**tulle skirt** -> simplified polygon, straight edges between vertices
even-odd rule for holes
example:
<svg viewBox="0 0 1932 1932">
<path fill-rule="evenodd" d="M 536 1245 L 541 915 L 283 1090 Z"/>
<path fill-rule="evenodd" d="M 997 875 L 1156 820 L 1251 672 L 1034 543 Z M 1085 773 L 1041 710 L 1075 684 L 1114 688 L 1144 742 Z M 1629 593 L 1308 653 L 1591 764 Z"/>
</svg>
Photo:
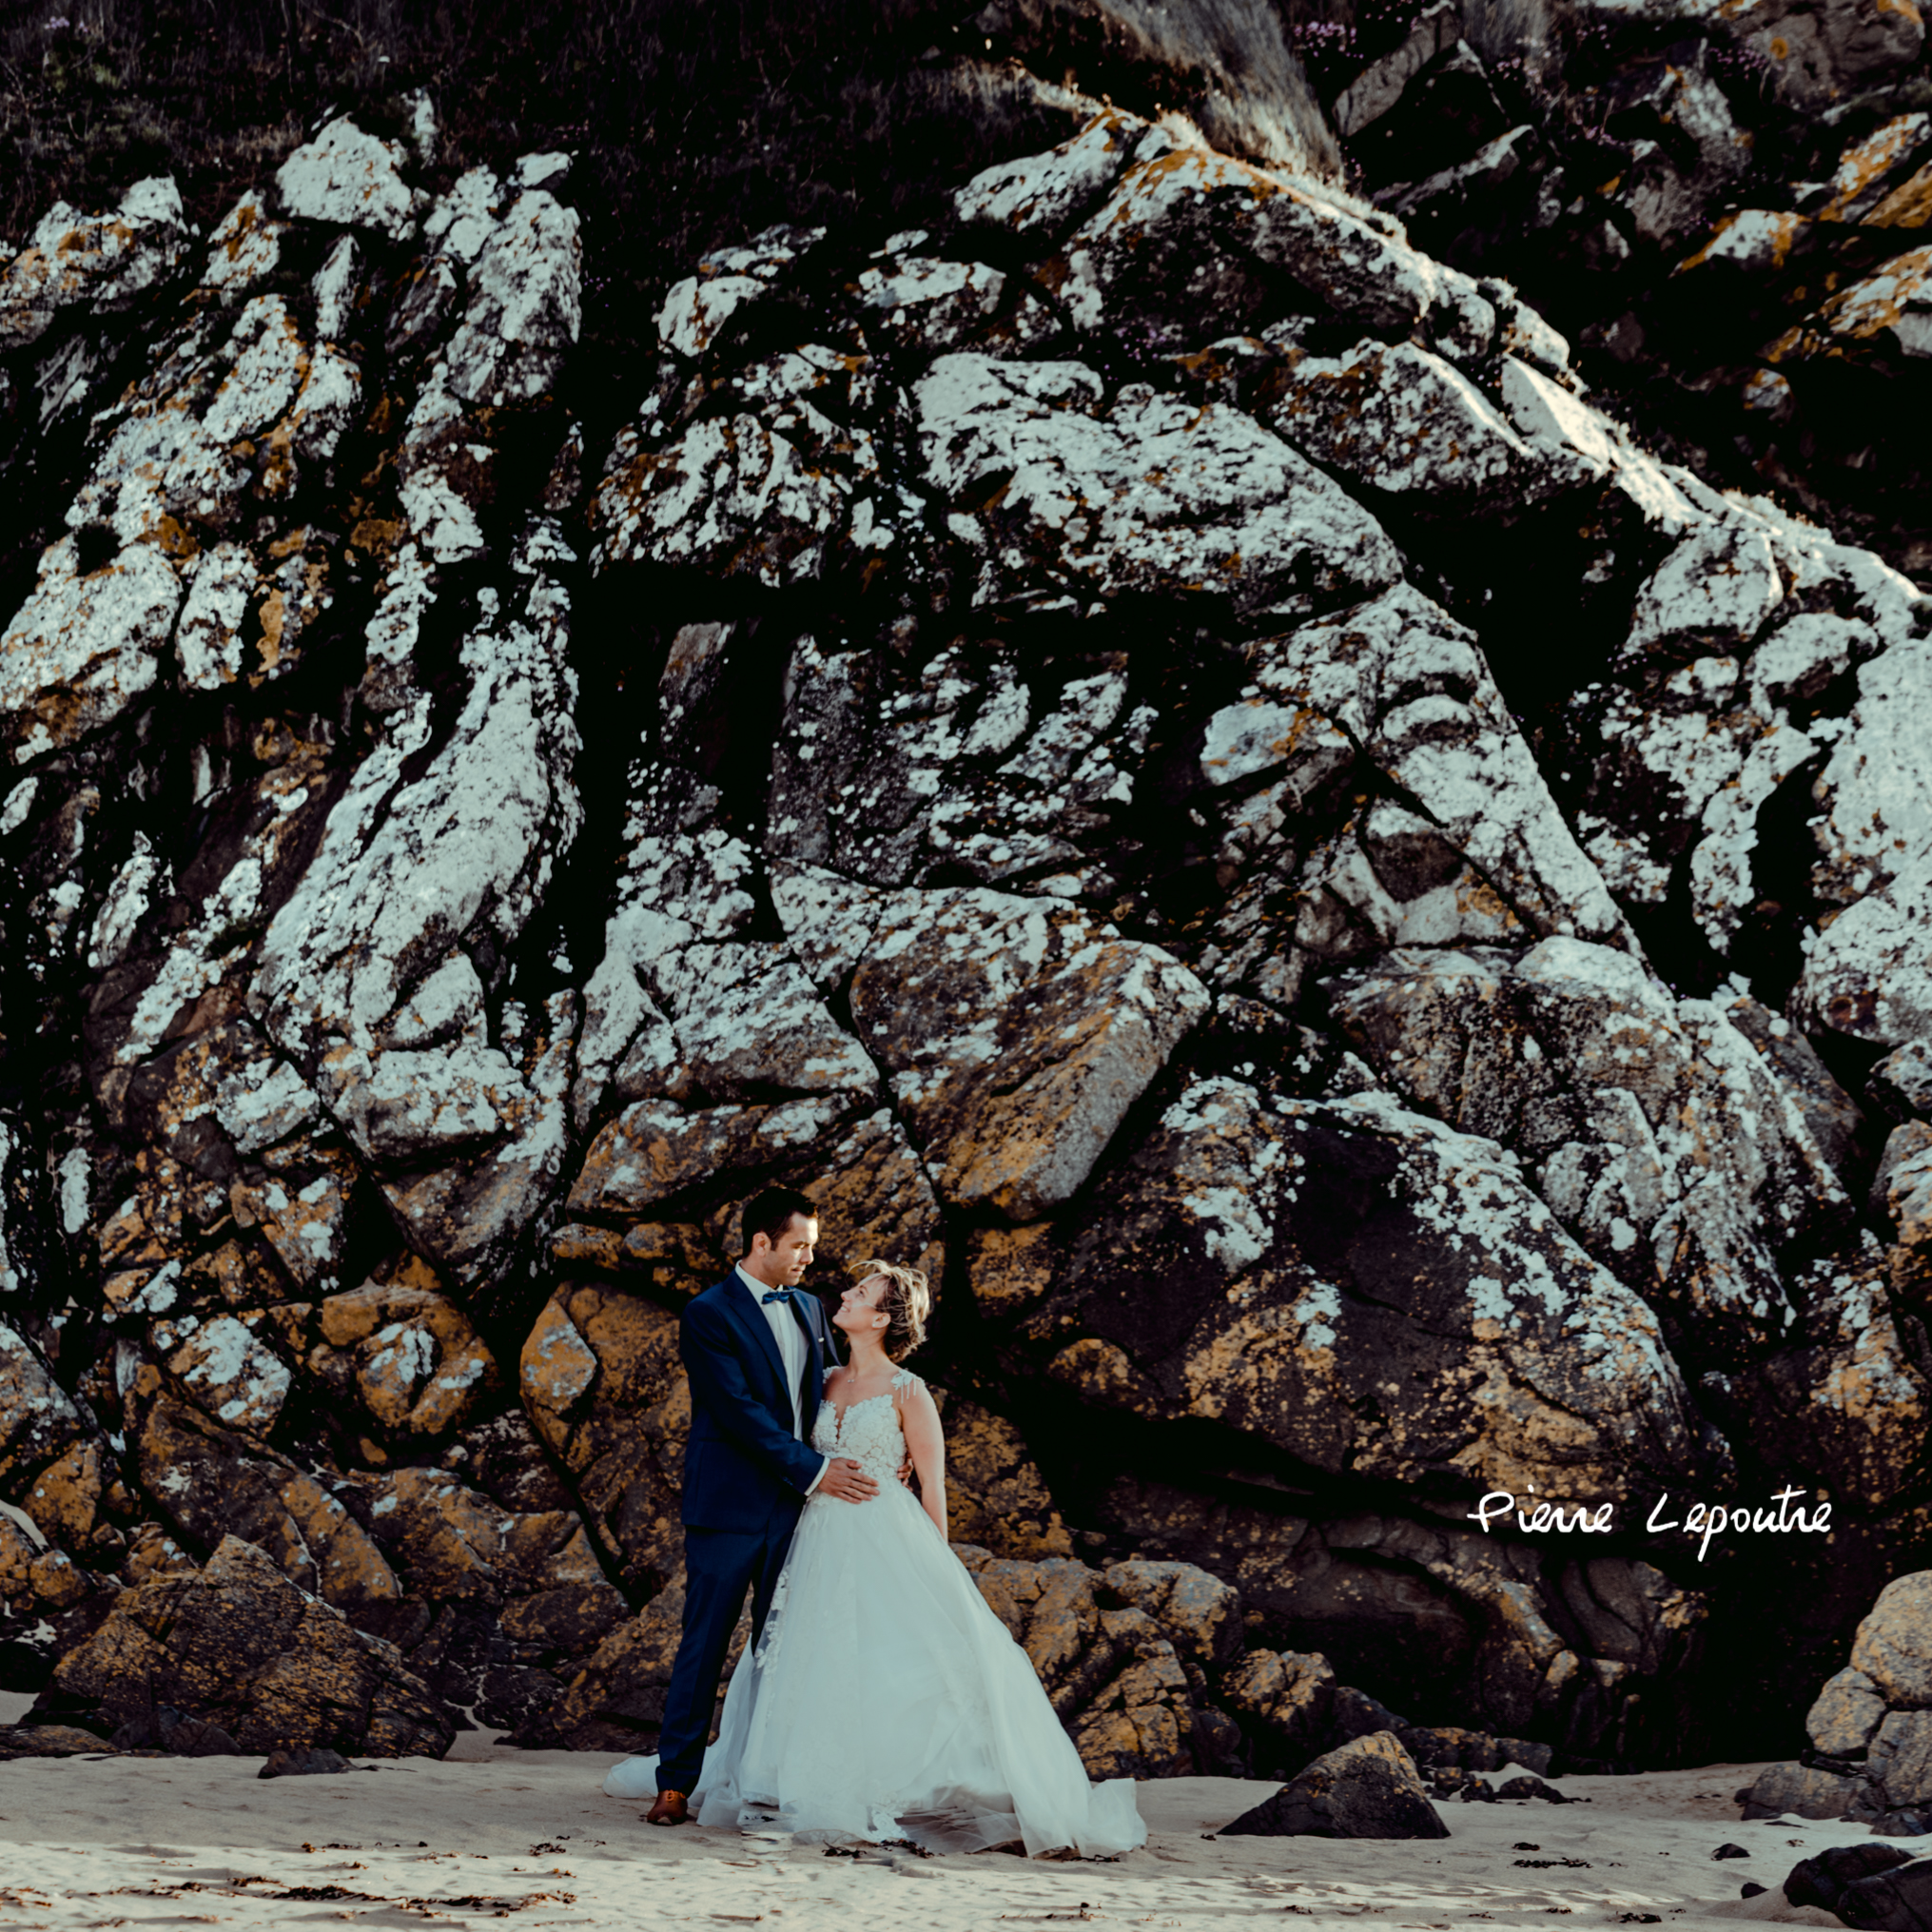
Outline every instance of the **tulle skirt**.
<svg viewBox="0 0 1932 1932">
<path fill-rule="evenodd" d="M 708 1748 L 691 1813 L 701 1825 L 881 1841 L 907 1838 L 934 1849 L 974 1850 L 1019 1841 L 1029 1855 L 1069 1848 L 1084 1856 L 1112 1856 L 1146 1839 L 1130 1779 L 1091 1785 L 1031 1666 L 909 1491 L 888 1478 L 875 1498 L 858 1504 L 814 1495 L 802 1513 L 760 1645 L 742 1659 L 728 1689 L 717 1741 Z M 654 1760 L 626 1760 L 604 1785 L 613 1795 L 642 1796 L 654 1790 Z"/>
</svg>

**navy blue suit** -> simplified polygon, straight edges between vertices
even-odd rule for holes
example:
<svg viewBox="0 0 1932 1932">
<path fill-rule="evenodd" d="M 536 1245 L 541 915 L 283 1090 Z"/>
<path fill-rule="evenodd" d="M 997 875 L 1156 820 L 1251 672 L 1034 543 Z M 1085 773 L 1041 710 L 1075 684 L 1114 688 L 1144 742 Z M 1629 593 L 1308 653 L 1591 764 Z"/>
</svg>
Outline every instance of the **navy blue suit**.
<svg viewBox="0 0 1932 1932">
<path fill-rule="evenodd" d="M 692 1419 L 685 1456 L 681 1513 L 685 1528 L 686 1592 L 683 1624 L 659 1737 L 658 1788 L 691 1792 L 697 1782 L 725 1656 L 748 1590 L 751 1591 L 753 1642 L 762 1629 L 805 1496 L 826 1459 L 792 1434 L 792 1401 L 780 1353 L 762 1307 L 735 1271 L 686 1305 L 680 1323 L 680 1354 L 691 1385 Z M 808 1434 L 820 1404 L 826 1374 L 838 1362 L 829 1323 L 815 1295 L 794 1290 L 790 1310 L 807 1341 L 805 1367 L 797 1390 L 799 1413 Z"/>
</svg>

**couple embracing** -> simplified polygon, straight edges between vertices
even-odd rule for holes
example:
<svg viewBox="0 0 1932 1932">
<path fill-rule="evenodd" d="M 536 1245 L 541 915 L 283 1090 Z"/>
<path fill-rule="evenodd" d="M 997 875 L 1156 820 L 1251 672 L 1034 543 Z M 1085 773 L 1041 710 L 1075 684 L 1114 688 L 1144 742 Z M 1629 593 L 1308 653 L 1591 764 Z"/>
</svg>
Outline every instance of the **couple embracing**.
<svg viewBox="0 0 1932 1932">
<path fill-rule="evenodd" d="M 625 1760 L 604 1785 L 613 1796 L 656 1795 L 648 1821 L 917 1842 L 935 1848 L 968 1850 L 1019 1842 L 1033 1855 L 1112 1856 L 1145 1840 L 1130 1780 L 1091 1786 L 1030 1665 L 947 1545 L 942 1423 L 927 1386 L 899 1364 L 922 1339 L 931 1296 L 920 1271 L 878 1260 L 861 1264 L 831 1319 L 802 1282 L 820 1232 L 813 1202 L 796 1190 L 770 1188 L 744 1207 L 742 1261 L 684 1309 L 679 1344 L 693 1400 L 682 1499 L 687 1569 L 684 1620 L 655 1759 Z M 706 1746 L 719 1676 L 749 1590 L 752 1637 L 730 1683 L 715 1745 Z"/>
</svg>

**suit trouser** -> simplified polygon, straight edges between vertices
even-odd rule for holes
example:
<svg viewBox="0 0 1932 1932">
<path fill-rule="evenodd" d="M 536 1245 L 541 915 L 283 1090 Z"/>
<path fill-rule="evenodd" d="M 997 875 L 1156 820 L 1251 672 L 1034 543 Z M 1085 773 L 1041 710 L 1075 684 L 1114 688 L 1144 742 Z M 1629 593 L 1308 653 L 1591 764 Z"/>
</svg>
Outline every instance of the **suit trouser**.
<svg viewBox="0 0 1932 1932">
<path fill-rule="evenodd" d="M 686 1593 L 680 1643 L 673 1669 L 659 1738 L 657 1787 L 690 1793 L 696 1785 L 709 1737 L 722 1667 L 749 1588 L 751 1592 L 752 1645 L 762 1631 L 796 1523 L 796 1513 L 788 1512 L 761 1532 L 685 1528 Z"/>
</svg>

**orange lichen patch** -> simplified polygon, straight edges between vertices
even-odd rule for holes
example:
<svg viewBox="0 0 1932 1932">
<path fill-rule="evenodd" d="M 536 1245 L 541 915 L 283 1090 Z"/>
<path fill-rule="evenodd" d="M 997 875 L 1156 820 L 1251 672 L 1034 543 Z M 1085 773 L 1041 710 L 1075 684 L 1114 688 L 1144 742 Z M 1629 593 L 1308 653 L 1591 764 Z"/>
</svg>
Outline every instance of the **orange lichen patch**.
<svg viewBox="0 0 1932 1932">
<path fill-rule="evenodd" d="M 1052 1358 L 1045 1371 L 1051 1379 L 1072 1386 L 1091 1400 L 1156 1419 L 1164 1418 L 1169 1406 L 1153 1384 L 1117 1344 L 1087 1337 L 1072 1343 Z"/>
<path fill-rule="evenodd" d="M 643 1223 L 629 1230 L 619 1242 L 619 1264 L 627 1270 L 648 1274 L 656 1288 L 692 1293 L 708 1284 L 724 1272 L 723 1260 L 707 1240 L 703 1229 L 687 1224 Z"/>
<path fill-rule="evenodd" d="M 282 637 L 285 621 L 285 599 L 282 590 L 276 587 L 263 601 L 259 614 L 262 633 L 259 645 L 260 658 L 265 672 L 273 672 L 279 665 L 282 654 Z"/>
<path fill-rule="evenodd" d="M 622 1265 L 624 1237 L 615 1230 L 572 1221 L 559 1228 L 553 1238 L 551 1247 L 552 1259 L 559 1268 L 585 1269 L 599 1272 L 615 1272 Z"/>
<path fill-rule="evenodd" d="M 1219 187 L 1243 187 L 1260 200 L 1287 191 L 1278 180 L 1253 166 L 1200 147 L 1181 147 L 1127 169 L 1116 190 L 1113 221 L 1117 225 L 1135 219 L 1135 199 L 1157 192 L 1163 185 L 1181 186 L 1202 194 Z"/>
<path fill-rule="evenodd" d="M 936 1390 L 946 1432 L 949 1537 L 992 1550 L 997 1556 L 1029 1560 L 1073 1554 L 1072 1541 L 1020 1433 L 1011 1422 L 971 1403 L 952 1401 Z"/>
<path fill-rule="evenodd" d="M 1473 870 L 1466 870 L 1456 885 L 1456 908 L 1466 927 L 1473 928 L 1478 923 L 1486 923 L 1506 933 L 1521 927 L 1520 914 L 1500 894 L 1493 884 Z"/>
<path fill-rule="evenodd" d="M 1919 304 L 1922 298 L 1932 298 L 1932 245 L 1893 258 L 1883 270 L 1839 294 L 1821 310 L 1818 318 L 1837 337 L 1865 340 L 1897 324 L 1907 307 Z"/>
<path fill-rule="evenodd" d="M 270 556 L 282 561 L 264 579 L 267 587 L 257 607 L 259 669 L 250 673 L 249 682 L 258 687 L 291 670 L 299 657 L 301 639 L 332 600 L 328 586 L 328 560 L 325 549 L 310 546 L 316 534 L 307 525 L 292 531 L 270 546 Z"/>
<path fill-rule="evenodd" d="M 309 1338 L 309 1330 L 316 1304 L 308 1302 L 289 1302 L 245 1313 L 240 1317 L 244 1325 L 251 1330 L 264 1329 L 284 1347 L 296 1354 L 302 1353 Z"/>
<path fill-rule="evenodd" d="M 262 495 L 271 498 L 285 496 L 293 489 L 296 478 L 294 441 L 302 421 L 302 413 L 298 408 L 263 435 L 259 450 L 260 459 L 259 486 Z M 306 376 L 308 361 L 305 351 L 301 358 L 302 372 Z"/>
<path fill-rule="evenodd" d="M 1889 194 L 1864 218 L 1864 225 L 1912 228 L 1926 225 L 1932 219 L 1932 165 L 1927 165 Z"/>
<path fill-rule="evenodd" d="M 1836 223 L 1851 219 L 1845 209 L 1910 152 L 1932 127 L 1932 116 L 1920 112 L 1899 115 L 1844 151 L 1831 180 L 1831 199 L 1818 212 L 1818 220 Z"/>
<path fill-rule="evenodd" d="M 1051 1224 L 1044 1223 L 1016 1228 L 977 1230 L 970 1238 L 968 1271 L 974 1298 L 984 1312 L 996 1317 L 1018 1313 L 1043 1300 L 1050 1286 L 1058 1253 Z"/>
<path fill-rule="evenodd" d="M 146 535 L 146 540 L 165 555 L 184 562 L 197 555 L 200 547 L 194 536 L 172 515 L 164 515 Z"/>
<path fill-rule="evenodd" d="M 374 559 L 385 560 L 400 542 L 408 528 L 404 520 L 397 518 L 363 517 L 355 524 L 348 538 L 349 547 Z"/>
<path fill-rule="evenodd" d="M 244 196 L 220 229 L 215 239 L 215 244 L 231 262 L 239 259 L 250 237 L 267 225 L 264 206 L 257 196 L 250 194 Z"/>
<path fill-rule="evenodd" d="M 49 1539 L 72 1546 L 85 1541 L 92 1532 L 103 1493 L 103 1463 L 98 1442 L 88 1440 L 73 1443 L 67 1452 L 40 1473 L 21 1501 L 27 1513 Z"/>
</svg>

